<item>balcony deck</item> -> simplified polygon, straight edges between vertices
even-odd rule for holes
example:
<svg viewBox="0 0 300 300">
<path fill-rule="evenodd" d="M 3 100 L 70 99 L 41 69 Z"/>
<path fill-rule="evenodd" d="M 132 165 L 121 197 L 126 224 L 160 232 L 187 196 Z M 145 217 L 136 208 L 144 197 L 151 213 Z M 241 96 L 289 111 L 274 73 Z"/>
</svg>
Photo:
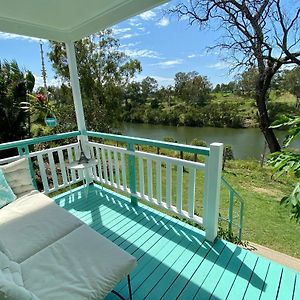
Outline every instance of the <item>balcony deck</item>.
<svg viewBox="0 0 300 300">
<path fill-rule="evenodd" d="M 205 241 L 203 232 L 187 224 L 141 204 L 137 207 L 132 207 L 128 198 L 96 185 L 88 187 L 88 191 L 80 187 L 54 197 L 56 203 L 83 221 L 98 232 L 106 237 L 137 258 L 138 265 L 131 275 L 133 294 L 133 299 L 247 299 L 285 299 L 300 299 L 300 274 L 289 269 L 252 253 L 223 240 L 218 240 L 213 244 Z M 124 295 L 128 294 L 125 280 L 114 289 Z M 114 294 L 109 294 L 105 299 L 115 299 Z"/>
</svg>

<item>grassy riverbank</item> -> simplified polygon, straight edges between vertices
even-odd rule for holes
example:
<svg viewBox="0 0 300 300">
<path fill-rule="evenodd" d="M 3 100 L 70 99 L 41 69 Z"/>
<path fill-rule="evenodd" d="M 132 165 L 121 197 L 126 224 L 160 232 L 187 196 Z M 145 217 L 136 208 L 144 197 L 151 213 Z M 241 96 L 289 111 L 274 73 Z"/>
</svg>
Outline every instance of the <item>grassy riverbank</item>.
<svg viewBox="0 0 300 300">
<path fill-rule="evenodd" d="M 123 116 L 124 121 L 135 123 L 142 123 L 179 126 L 213 127 L 245 128 L 258 126 L 257 109 L 254 98 L 241 97 L 232 93 L 213 93 L 209 102 L 203 106 L 197 106 L 184 103 L 179 99 L 173 98 L 171 100 L 159 102 L 153 104 L 153 99 L 148 99 L 145 103 L 134 106 L 128 110 L 124 109 Z M 271 92 L 268 107 L 270 119 L 273 121 L 281 114 L 292 114 L 296 113 L 296 98 L 287 92 L 278 96 L 275 92 Z"/>
</svg>

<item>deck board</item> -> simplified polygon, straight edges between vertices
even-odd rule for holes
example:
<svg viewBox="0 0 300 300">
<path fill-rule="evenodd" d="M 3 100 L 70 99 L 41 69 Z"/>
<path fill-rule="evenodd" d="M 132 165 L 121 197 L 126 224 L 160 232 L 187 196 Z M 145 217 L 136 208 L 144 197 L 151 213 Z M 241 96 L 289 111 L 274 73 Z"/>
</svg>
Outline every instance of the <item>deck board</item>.
<svg viewBox="0 0 300 300">
<path fill-rule="evenodd" d="M 141 204 L 137 207 L 132 207 L 128 198 L 96 185 L 89 187 L 88 193 L 81 187 L 69 191 L 54 198 L 57 204 L 64 208 L 103 235 L 137 258 L 138 264 L 131 274 L 131 279 L 134 299 L 185 299 L 189 300 L 197 299 L 299 299 L 300 287 L 300 274 L 230 243 L 223 240 L 217 240 L 213 245 L 205 240 L 204 233 L 196 228 L 153 209 Z M 127 283 L 124 279 L 114 289 L 128 298 Z M 113 294 L 109 294 L 105 300 L 116 299 Z"/>
</svg>

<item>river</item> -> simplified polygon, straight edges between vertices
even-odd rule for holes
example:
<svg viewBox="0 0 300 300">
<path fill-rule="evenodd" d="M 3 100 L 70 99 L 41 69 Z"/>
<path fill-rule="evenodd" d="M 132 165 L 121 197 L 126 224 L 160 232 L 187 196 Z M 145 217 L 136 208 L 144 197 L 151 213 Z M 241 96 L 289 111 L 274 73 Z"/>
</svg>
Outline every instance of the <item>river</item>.
<svg viewBox="0 0 300 300">
<path fill-rule="evenodd" d="M 173 137 L 178 143 L 188 144 L 195 138 L 201 139 L 208 143 L 217 142 L 221 142 L 225 144 L 229 144 L 232 146 L 235 158 L 240 159 L 254 158 L 258 159 L 260 158 L 264 148 L 264 138 L 259 129 L 257 128 L 238 129 L 228 128 L 200 127 L 195 127 L 179 126 L 181 127 L 158 125 L 144 124 L 124 123 L 120 131 L 125 135 L 130 136 L 147 138 L 151 139 L 162 140 L 167 136 Z M 281 131 L 277 131 L 276 134 L 278 138 L 282 141 L 284 137 L 285 133 Z M 300 147 L 300 140 L 298 139 L 291 145 L 294 147 Z"/>
</svg>

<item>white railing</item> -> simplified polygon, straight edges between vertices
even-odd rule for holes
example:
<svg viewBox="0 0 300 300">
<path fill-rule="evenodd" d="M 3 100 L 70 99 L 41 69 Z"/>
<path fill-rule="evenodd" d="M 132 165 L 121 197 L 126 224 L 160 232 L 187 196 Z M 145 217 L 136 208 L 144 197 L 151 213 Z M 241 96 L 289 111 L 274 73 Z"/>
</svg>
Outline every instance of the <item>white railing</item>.
<svg viewBox="0 0 300 300">
<path fill-rule="evenodd" d="M 83 179 L 83 174 L 74 170 L 69 170 L 67 167 L 68 164 L 79 158 L 79 150 L 78 143 L 71 144 L 42 150 L 29 153 L 28 155 L 31 159 L 32 164 L 35 164 L 35 170 L 36 174 L 40 174 L 40 177 L 42 185 L 42 189 L 45 194 L 51 193 L 76 183 Z"/>
<path fill-rule="evenodd" d="M 213 241 L 217 235 L 221 176 L 222 156 L 223 145 L 215 143 L 206 148 L 135 138 L 91 132 L 87 132 L 88 136 L 98 139 L 106 139 L 116 141 L 125 144 L 126 148 L 91 141 L 87 142 L 86 136 L 79 136 L 84 142 L 84 148 L 90 150 L 90 156 L 96 160 L 97 164 L 84 172 L 68 168 L 69 163 L 79 159 L 80 151 L 78 142 L 70 144 L 32 152 L 32 145 L 45 142 L 78 136 L 77 132 L 76 132 L 9 143 L 0 145 L 0 150 L 17 148 L 19 155 L 12 158 L 13 161 L 19 157 L 28 157 L 33 180 L 35 184 L 39 183 L 38 188 L 47 194 L 54 192 L 86 179 L 85 183 L 94 181 L 130 195 L 132 204 L 136 205 L 139 199 L 165 210 L 204 225 L 207 239 Z M 181 154 L 179 158 L 136 150 L 138 144 L 153 147 L 169 149 Z M 205 163 L 201 163 L 183 159 L 183 152 L 205 156 Z M 196 215 L 195 207 L 203 207 L 203 216 Z M 203 193 L 195 192 L 201 183 Z M 11 159 L 0 160 L 0 164 L 9 162 Z M 200 179 L 199 176 L 204 176 L 204 180 Z"/>
<path fill-rule="evenodd" d="M 208 164 L 201 163 L 177 158 L 140 151 L 131 151 L 125 148 L 98 143 L 93 142 L 89 142 L 92 157 L 98 161 L 97 166 L 93 168 L 94 180 L 100 183 L 127 193 L 170 212 L 197 222 L 199 224 L 204 224 L 202 217 L 195 215 L 196 198 L 195 196 L 197 177 L 200 176 L 200 172 L 208 174 Z M 135 157 L 135 174 L 136 190 L 132 192 L 129 188 L 130 184 L 129 180 L 130 174 L 128 163 L 129 156 Z M 183 210 L 183 189 L 187 190 L 187 208 Z M 206 195 L 210 192 L 208 183 L 205 179 L 204 193 Z M 187 176 L 187 187 L 184 186 L 183 176 Z M 199 205 L 205 205 L 198 196 Z"/>
</svg>

